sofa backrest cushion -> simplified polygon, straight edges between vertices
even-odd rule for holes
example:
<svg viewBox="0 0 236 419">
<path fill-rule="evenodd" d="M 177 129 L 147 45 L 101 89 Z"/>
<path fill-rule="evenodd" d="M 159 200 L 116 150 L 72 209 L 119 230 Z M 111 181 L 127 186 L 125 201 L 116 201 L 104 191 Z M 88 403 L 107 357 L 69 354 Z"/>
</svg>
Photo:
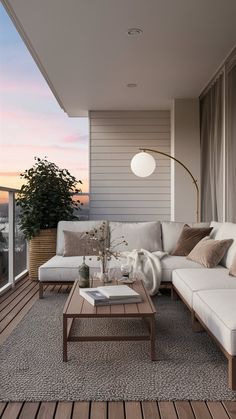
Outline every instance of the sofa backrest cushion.
<svg viewBox="0 0 236 419">
<path fill-rule="evenodd" d="M 231 263 L 229 274 L 236 277 L 236 253 L 235 253 L 232 264 Z"/>
<path fill-rule="evenodd" d="M 64 235 L 63 230 L 77 232 L 85 232 L 97 227 L 101 225 L 102 222 L 105 222 L 102 220 L 98 220 L 94 221 L 61 221 L 58 223 L 57 230 L 57 243 L 56 254 L 59 255 L 63 255 L 64 253 Z"/>
<path fill-rule="evenodd" d="M 216 233 L 215 238 L 217 240 L 233 239 L 233 242 L 226 253 L 221 262 L 222 265 L 229 269 L 230 269 L 231 266 L 233 262 L 234 256 L 236 252 L 236 223 L 226 222 L 224 223 L 222 223 L 222 224 Z"/>
<path fill-rule="evenodd" d="M 163 250 L 166 252 L 171 253 L 173 252 L 176 246 L 177 242 L 185 224 L 184 222 L 183 222 L 166 221 L 161 223 L 162 235 Z M 209 227 L 209 223 L 205 223 L 201 222 L 203 223 L 188 223 L 189 226 L 194 227 Z"/>
<path fill-rule="evenodd" d="M 210 223 L 210 227 L 213 227 L 213 231 L 212 229 L 210 236 L 213 240 L 214 239 L 216 238 L 216 235 L 218 231 L 223 224 L 224 223 L 220 222 L 213 221 Z"/>
<path fill-rule="evenodd" d="M 116 243 L 120 243 L 122 240 L 126 240 L 128 244 L 127 246 L 123 243 L 114 249 L 121 252 L 124 251 L 131 251 L 134 249 L 140 249 L 142 248 L 151 252 L 162 250 L 161 229 L 160 222 L 156 222 L 135 222 L 131 223 L 121 222 L 109 222 L 110 240 L 110 246 L 113 247 Z"/>
</svg>

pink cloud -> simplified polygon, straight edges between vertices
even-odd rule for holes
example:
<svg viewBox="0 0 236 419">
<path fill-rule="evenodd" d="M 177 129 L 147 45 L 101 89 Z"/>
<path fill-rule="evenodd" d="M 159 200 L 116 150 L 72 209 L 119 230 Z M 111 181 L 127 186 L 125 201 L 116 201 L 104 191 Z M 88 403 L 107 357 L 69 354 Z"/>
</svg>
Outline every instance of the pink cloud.
<svg viewBox="0 0 236 419">
<path fill-rule="evenodd" d="M 48 117 L 34 115 L 30 116 L 26 113 L 19 111 L 5 111 L 2 126 L 1 145 L 1 149 L 4 147 L 9 150 L 11 146 L 13 155 L 16 151 L 16 147 L 20 147 L 20 153 L 23 153 L 23 150 L 30 150 L 31 155 L 37 155 L 36 150 L 44 155 L 47 155 L 48 151 L 45 150 L 69 153 L 74 157 L 79 154 L 88 155 L 88 135 L 74 134 L 72 128 L 74 127 L 69 127 L 64 121 L 56 120 L 52 120 Z M 9 153 L 7 159 L 9 162 Z"/>
<path fill-rule="evenodd" d="M 79 139 L 79 137 L 80 136 L 76 135 L 70 134 L 72 135 L 65 135 L 67 136 L 63 137 L 62 142 L 72 144 L 70 143 L 74 144 L 72 143 L 78 143 Z"/>
<path fill-rule="evenodd" d="M 20 175 L 20 172 L 13 172 L 5 171 L 1 171 L 0 174 L 0 176 L 15 177 Z"/>
<path fill-rule="evenodd" d="M 71 135 L 67 135 L 62 138 L 61 141 L 62 143 L 69 144 L 75 144 L 77 145 L 85 143 L 87 147 L 88 141 L 88 135 L 72 134 Z"/>
<path fill-rule="evenodd" d="M 38 83 L 34 81 L 10 80 L 4 79 L 4 77 L 1 77 L 0 86 L 0 91 L 3 93 L 23 93 L 24 95 L 27 93 L 50 97 L 51 96 L 51 92 L 47 86 L 42 84 L 43 83 Z"/>
<path fill-rule="evenodd" d="M 36 113 L 38 114 L 31 112 L 27 111 L 23 111 L 19 109 L 15 109 L 13 108 L 11 109 L 7 109 L 1 110 L 1 119 L 5 122 L 15 122 L 20 123 L 18 122 L 25 123 L 29 124 L 28 123 L 33 121 L 39 123 L 40 121 L 44 122 L 48 120 L 52 124 L 54 119 L 57 120 L 58 116 L 50 115 L 52 114 Z"/>
<path fill-rule="evenodd" d="M 82 180 L 88 178 L 88 150 L 74 149 L 64 147 L 60 148 L 52 146 L 20 144 L 12 144 L 10 145 L 1 145 L 1 171 L 3 176 L 5 172 L 16 173 L 16 177 L 20 171 L 21 172 L 30 167 L 34 164 L 34 156 L 42 158 L 46 156 L 49 160 L 54 162 L 62 168 L 67 168 L 74 175 Z M 11 157 L 9 160 L 9 154 Z"/>
</svg>

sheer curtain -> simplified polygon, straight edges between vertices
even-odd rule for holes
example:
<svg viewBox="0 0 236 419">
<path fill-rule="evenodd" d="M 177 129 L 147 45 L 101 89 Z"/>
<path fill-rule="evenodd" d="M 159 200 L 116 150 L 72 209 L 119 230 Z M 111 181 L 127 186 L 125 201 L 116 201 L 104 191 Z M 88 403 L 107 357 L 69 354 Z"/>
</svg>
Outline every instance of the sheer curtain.
<svg viewBox="0 0 236 419">
<path fill-rule="evenodd" d="M 227 220 L 229 221 L 236 222 L 236 62 L 228 72 L 227 77 Z"/>
<path fill-rule="evenodd" d="M 213 220 L 218 221 L 222 221 L 223 215 L 223 130 L 223 74 L 221 74 L 207 91 L 200 101 L 200 124 L 201 152 L 201 217 L 202 221 L 209 221 Z"/>
</svg>

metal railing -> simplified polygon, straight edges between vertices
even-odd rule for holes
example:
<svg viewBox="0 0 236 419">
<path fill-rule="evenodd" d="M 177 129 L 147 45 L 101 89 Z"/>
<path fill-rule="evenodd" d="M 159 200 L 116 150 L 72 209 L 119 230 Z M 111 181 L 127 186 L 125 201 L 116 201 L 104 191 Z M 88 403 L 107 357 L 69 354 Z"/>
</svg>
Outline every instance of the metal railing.
<svg viewBox="0 0 236 419">
<path fill-rule="evenodd" d="M 22 234 L 19 228 L 18 221 L 18 212 L 16 211 L 15 198 L 16 194 L 20 191 L 17 189 L 0 186 L 0 293 L 4 292 L 10 287 L 14 286 L 15 282 L 27 274 L 27 243 Z"/>
</svg>

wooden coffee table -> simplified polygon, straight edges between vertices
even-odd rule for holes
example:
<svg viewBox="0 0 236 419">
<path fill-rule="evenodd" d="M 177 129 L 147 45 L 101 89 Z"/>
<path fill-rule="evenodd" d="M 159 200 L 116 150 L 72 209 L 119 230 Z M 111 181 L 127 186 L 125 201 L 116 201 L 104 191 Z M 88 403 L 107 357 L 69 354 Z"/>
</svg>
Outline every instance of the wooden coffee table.
<svg viewBox="0 0 236 419">
<path fill-rule="evenodd" d="M 150 340 L 150 346 L 151 360 L 155 361 L 155 315 L 156 311 L 151 299 L 144 287 L 142 281 L 136 281 L 130 286 L 142 296 L 143 301 L 136 304 L 127 304 L 104 306 L 94 307 L 89 303 L 80 295 L 79 290 L 78 281 L 75 281 L 64 307 L 63 314 L 63 361 L 67 362 L 68 358 L 67 351 L 67 346 L 68 342 L 83 341 L 133 341 Z M 148 333 L 144 335 L 116 336 L 72 336 L 71 331 L 73 322 L 76 318 L 80 319 L 87 318 L 140 318 L 140 320 L 148 320 Z M 90 286 L 96 287 L 102 285 L 98 280 Z M 117 285 L 118 281 L 113 281 L 112 285 Z"/>
</svg>

